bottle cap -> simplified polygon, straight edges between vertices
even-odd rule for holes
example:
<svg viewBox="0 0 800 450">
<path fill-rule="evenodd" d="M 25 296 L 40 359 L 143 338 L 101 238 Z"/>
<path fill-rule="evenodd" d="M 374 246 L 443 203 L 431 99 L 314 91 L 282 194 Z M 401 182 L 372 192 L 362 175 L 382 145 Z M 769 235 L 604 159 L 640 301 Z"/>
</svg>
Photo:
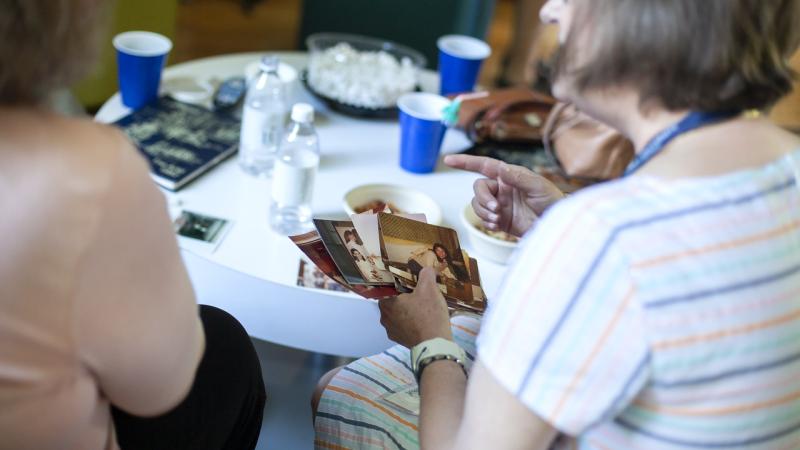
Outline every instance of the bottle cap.
<svg viewBox="0 0 800 450">
<path fill-rule="evenodd" d="M 279 64 L 279 59 L 277 55 L 272 54 L 266 55 L 261 58 L 259 65 L 260 70 L 267 72 L 277 72 Z"/>
<path fill-rule="evenodd" d="M 314 118 L 314 111 L 313 107 L 309 104 L 305 103 L 298 103 L 293 106 L 291 114 L 291 120 L 296 122 L 303 123 L 309 123 L 313 122 Z"/>
</svg>

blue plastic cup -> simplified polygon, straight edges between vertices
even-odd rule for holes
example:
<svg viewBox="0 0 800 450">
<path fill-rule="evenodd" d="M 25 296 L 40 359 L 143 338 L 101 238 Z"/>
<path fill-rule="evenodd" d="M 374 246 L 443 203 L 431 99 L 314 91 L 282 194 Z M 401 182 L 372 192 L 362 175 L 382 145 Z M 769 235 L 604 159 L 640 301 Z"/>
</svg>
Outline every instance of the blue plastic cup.
<svg viewBox="0 0 800 450">
<path fill-rule="evenodd" d="M 473 91 L 483 61 L 491 55 L 491 48 L 486 42 L 469 36 L 457 35 L 447 35 L 438 39 L 437 43 L 439 54 L 440 94 L 444 96 Z"/>
<path fill-rule="evenodd" d="M 172 42 L 165 36 L 155 33 L 143 31 L 123 32 L 114 37 L 113 44 L 117 51 L 118 75 L 119 84 L 123 105 L 133 109 L 137 109 L 157 99 L 158 95 L 162 71 L 168 54 L 172 48 Z"/>
<path fill-rule="evenodd" d="M 434 171 L 438 158 L 442 142 L 446 131 L 446 127 L 442 120 L 444 108 L 451 102 L 446 98 L 432 93 L 410 93 L 400 97 L 397 104 L 400 111 L 400 125 L 401 129 L 400 150 L 400 164 L 403 169 L 415 173 L 429 173 Z"/>
</svg>

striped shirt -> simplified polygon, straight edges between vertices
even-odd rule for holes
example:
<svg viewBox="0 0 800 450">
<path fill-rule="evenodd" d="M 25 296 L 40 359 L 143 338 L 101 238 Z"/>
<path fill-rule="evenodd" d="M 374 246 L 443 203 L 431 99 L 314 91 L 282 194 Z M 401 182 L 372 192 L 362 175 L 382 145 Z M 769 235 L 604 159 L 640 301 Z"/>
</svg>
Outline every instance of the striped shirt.
<svg viewBox="0 0 800 450">
<path fill-rule="evenodd" d="M 523 241 L 497 300 L 490 306 L 477 342 L 480 358 L 498 381 L 537 415 L 571 438 L 567 448 L 656 450 L 705 448 L 800 449 L 800 190 L 797 183 L 800 151 L 761 168 L 721 176 L 668 181 L 644 176 L 627 178 L 585 190 L 556 205 Z"/>
<path fill-rule="evenodd" d="M 419 450 L 418 413 L 401 408 L 388 400 L 393 394 L 417 388 L 417 384 L 410 366 L 410 352 L 407 348 L 397 345 L 380 354 L 356 360 L 340 370 L 329 383 L 322 395 L 314 422 L 315 430 L 314 449 L 338 450 L 353 449 L 384 450 Z M 454 341 L 466 351 L 467 356 L 466 367 L 471 369 L 475 353 L 475 341 L 480 325 L 479 317 L 467 314 L 452 316 L 451 325 Z"/>
</svg>

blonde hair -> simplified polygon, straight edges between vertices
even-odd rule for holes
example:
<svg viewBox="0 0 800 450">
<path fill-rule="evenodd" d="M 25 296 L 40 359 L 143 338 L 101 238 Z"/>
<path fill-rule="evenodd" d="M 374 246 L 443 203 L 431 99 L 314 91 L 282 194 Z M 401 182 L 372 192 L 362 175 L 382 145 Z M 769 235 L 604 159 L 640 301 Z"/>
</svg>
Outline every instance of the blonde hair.
<svg viewBox="0 0 800 450">
<path fill-rule="evenodd" d="M 112 2 L 103 0 L 0 0 L 0 83 L 0 105 L 21 105 L 42 103 L 56 89 L 71 86 L 92 69 L 99 51 L 99 39 L 105 30 L 105 25 Z"/>
<path fill-rule="evenodd" d="M 760 109 L 767 108 L 791 90 L 794 74 L 787 61 L 800 42 L 800 0 L 573 0 L 575 5 L 575 17 L 557 65 L 557 75 L 571 78 L 578 91 L 625 85 L 632 86 L 640 92 L 643 106 L 655 103 L 670 110 L 688 109 L 706 111 Z"/>
</svg>

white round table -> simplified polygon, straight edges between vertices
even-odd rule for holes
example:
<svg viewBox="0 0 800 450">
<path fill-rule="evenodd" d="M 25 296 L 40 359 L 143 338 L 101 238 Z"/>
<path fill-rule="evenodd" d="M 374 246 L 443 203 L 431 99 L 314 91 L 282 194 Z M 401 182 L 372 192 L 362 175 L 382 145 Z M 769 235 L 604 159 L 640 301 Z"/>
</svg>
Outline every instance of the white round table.
<svg viewBox="0 0 800 450">
<path fill-rule="evenodd" d="M 250 177 L 238 169 L 235 156 L 176 193 L 163 191 L 172 202 L 179 200 L 183 209 L 232 220 L 234 224 L 215 252 L 199 254 L 184 248 L 182 254 L 200 303 L 217 306 L 233 314 L 253 337 L 313 352 L 355 357 L 377 353 L 392 345 L 380 324 L 377 303 L 351 294 L 304 288 L 296 285 L 301 253 L 287 237 L 273 233 L 268 225 L 269 181 Z M 483 284 L 490 299 L 497 290 L 504 268 L 473 253 L 460 219 L 461 212 L 472 196 L 472 185 L 477 175 L 439 166 L 434 174 L 419 175 L 406 172 L 399 167 L 399 125 L 397 121 L 359 120 L 331 112 L 298 85 L 291 88 L 295 101 L 311 102 L 317 111 L 315 123 L 320 139 L 322 157 L 314 191 L 313 210 L 316 217 L 346 218 L 342 205 L 342 197 L 350 188 L 367 183 L 392 183 L 424 191 L 441 205 L 445 225 L 457 229 L 463 247 L 478 260 Z M 194 77 L 198 79 L 225 78 L 243 74 L 245 65 L 259 59 L 262 53 L 244 53 L 197 60 L 168 67 L 163 74 L 164 81 L 180 77 Z M 117 93 L 98 112 L 96 120 L 109 123 L 129 113 Z M 444 153 L 464 150 L 470 144 L 460 132 L 447 133 L 443 146 Z M 306 67 L 305 53 L 279 52 L 282 61 L 300 70 Z M 437 79 L 433 72 L 425 72 L 420 80 L 424 90 L 436 91 Z"/>
</svg>

